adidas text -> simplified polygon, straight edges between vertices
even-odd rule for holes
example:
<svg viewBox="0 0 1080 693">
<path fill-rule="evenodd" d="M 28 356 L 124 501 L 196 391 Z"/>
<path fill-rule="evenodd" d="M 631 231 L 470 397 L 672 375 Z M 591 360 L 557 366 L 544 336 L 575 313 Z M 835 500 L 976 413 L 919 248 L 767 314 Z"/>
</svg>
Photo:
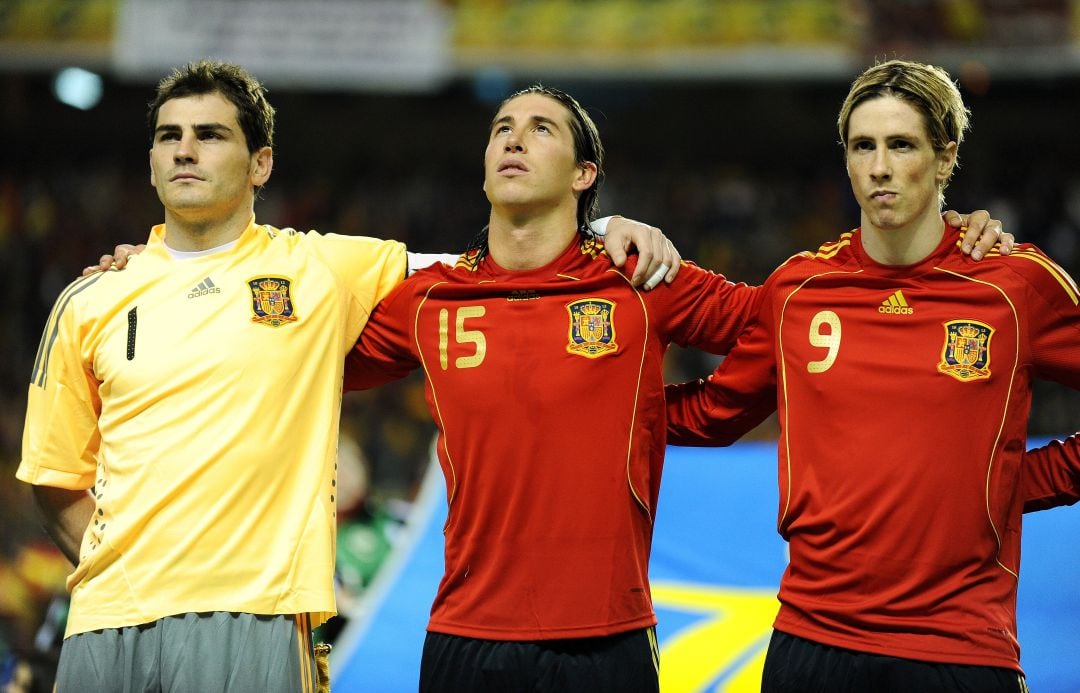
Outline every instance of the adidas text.
<svg viewBox="0 0 1080 693">
<path fill-rule="evenodd" d="M 877 312 L 884 314 L 911 315 L 914 311 L 912 307 L 906 306 L 880 305 Z"/>
<path fill-rule="evenodd" d="M 194 290 L 187 295 L 187 298 L 194 298 L 204 296 L 210 294 L 216 294 L 221 293 L 221 289 L 218 287 L 212 287 L 208 288 L 201 288 Z"/>
</svg>

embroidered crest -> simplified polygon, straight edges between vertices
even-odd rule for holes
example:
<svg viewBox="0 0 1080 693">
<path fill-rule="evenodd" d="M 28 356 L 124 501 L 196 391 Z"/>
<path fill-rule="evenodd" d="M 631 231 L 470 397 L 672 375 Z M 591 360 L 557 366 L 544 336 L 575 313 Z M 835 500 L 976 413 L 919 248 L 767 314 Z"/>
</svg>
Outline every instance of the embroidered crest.
<svg viewBox="0 0 1080 693">
<path fill-rule="evenodd" d="M 944 323 L 946 337 L 942 352 L 942 359 L 938 366 L 938 370 L 963 382 L 975 380 L 987 379 L 991 376 L 989 348 L 994 329 L 986 324 L 971 320 L 955 320 Z"/>
<path fill-rule="evenodd" d="M 613 320 L 615 304 L 607 300 L 595 298 L 575 300 L 566 306 L 569 314 L 569 328 L 567 352 L 591 358 L 596 358 L 617 350 Z"/>
<path fill-rule="evenodd" d="M 248 281 L 252 294 L 252 309 L 254 313 L 252 321 L 261 324 L 277 327 L 298 320 L 293 313 L 293 306 L 290 291 L 291 284 L 290 280 L 279 277 L 259 277 Z"/>
</svg>

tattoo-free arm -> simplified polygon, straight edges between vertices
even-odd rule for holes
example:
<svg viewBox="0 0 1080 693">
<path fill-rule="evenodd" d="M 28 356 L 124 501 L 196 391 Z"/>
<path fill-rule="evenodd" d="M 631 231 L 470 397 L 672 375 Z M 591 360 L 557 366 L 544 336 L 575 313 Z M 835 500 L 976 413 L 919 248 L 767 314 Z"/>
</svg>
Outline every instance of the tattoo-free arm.
<svg viewBox="0 0 1080 693">
<path fill-rule="evenodd" d="M 86 490 L 71 490 L 47 486 L 33 485 L 32 490 L 39 516 L 45 530 L 61 551 L 74 565 L 78 565 L 81 542 L 95 510 L 95 502 L 90 492 Z"/>
</svg>

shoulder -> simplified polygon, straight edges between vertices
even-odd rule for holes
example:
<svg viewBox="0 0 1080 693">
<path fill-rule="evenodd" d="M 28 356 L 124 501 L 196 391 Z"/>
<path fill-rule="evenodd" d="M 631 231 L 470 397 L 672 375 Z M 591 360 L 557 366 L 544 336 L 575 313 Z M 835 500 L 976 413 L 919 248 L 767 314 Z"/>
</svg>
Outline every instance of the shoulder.
<svg viewBox="0 0 1080 693">
<path fill-rule="evenodd" d="M 1028 243 L 1016 245 L 1010 255 L 1001 255 L 996 249 L 992 251 L 980 262 L 969 261 L 976 276 L 990 273 L 1000 276 L 1010 277 L 1032 289 L 1049 301 L 1054 302 L 1062 301 L 1067 304 L 1080 305 L 1080 292 L 1073 277 L 1052 259 L 1036 246 Z"/>
<path fill-rule="evenodd" d="M 325 248 L 367 252 L 374 254 L 397 251 L 404 253 L 405 245 L 399 241 L 371 237 L 330 233 L 322 233 L 316 230 L 301 231 L 291 228 L 278 228 L 263 224 L 258 232 L 272 242 L 301 247 Z"/>
<path fill-rule="evenodd" d="M 405 245 L 399 241 L 363 236 L 357 236 L 328 233 L 324 234 L 314 230 L 303 232 L 290 228 L 279 229 L 264 225 L 262 232 L 271 244 L 284 244 L 288 253 L 314 256 L 339 275 L 345 277 L 357 277 L 371 272 L 384 273 L 399 278 L 404 278 L 407 264 Z"/>
</svg>

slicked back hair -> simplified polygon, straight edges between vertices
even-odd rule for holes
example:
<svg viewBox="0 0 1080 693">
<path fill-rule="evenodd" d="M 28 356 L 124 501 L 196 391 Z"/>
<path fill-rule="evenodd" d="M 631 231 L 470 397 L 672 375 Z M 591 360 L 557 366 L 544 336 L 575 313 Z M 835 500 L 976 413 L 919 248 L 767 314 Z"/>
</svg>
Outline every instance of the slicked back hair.
<svg viewBox="0 0 1080 693">
<path fill-rule="evenodd" d="M 535 94 L 546 96 L 555 100 L 565 107 L 570 113 L 569 124 L 573 138 L 575 162 L 579 165 L 589 162 L 594 163 L 597 169 L 595 180 L 589 188 L 581 193 L 578 199 L 576 220 L 578 233 L 586 239 L 594 238 L 588 223 L 597 218 L 599 207 L 598 193 L 605 176 L 603 166 L 604 150 L 597 126 L 591 117 L 575 98 L 559 89 L 538 84 L 534 84 L 511 94 L 502 101 L 496 110 L 496 114 L 509 102 L 524 95 Z M 479 261 L 487 252 L 487 226 L 470 242 L 469 251 L 477 251 L 473 261 Z"/>
</svg>

